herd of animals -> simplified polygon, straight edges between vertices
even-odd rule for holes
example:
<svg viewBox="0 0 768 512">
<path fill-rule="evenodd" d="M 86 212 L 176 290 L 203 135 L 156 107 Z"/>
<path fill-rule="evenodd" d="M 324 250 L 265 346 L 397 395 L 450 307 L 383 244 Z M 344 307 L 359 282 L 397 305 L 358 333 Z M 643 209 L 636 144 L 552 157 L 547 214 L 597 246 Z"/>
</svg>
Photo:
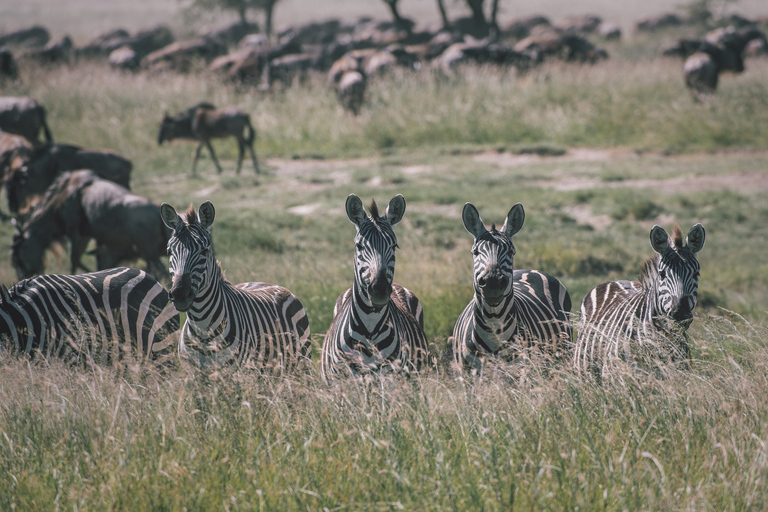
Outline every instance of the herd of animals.
<svg viewBox="0 0 768 512">
<path fill-rule="evenodd" d="M 364 100 L 367 81 L 396 68 L 415 70 L 434 69 L 453 72 L 466 63 L 493 65 L 517 69 L 521 73 L 550 59 L 593 64 L 609 57 L 607 51 L 591 40 L 616 40 L 622 37 L 621 28 L 595 15 L 571 16 L 555 22 L 543 15 L 532 15 L 511 20 L 499 26 L 480 26 L 466 18 L 419 28 L 409 19 L 386 22 L 363 18 L 353 23 L 334 19 L 290 27 L 271 39 L 261 32 L 257 24 L 240 22 L 201 32 L 193 38 L 178 41 L 169 28 L 162 25 L 132 33 L 121 28 L 108 31 L 77 48 L 69 36 L 53 41 L 46 27 L 35 26 L 0 34 L 0 80 L 18 77 L 17 59 L 37 65 L 74 64 L 87 60 L 106 60 L 112 67 L 131 72 L 141 71 L 209 72 L 227 81 L 264 90 L 287 86 L 311 73 L 326 73 L 329 86 L 334 88 L 342 105 L 354 114 L 358 113 Z M 685 84 L 698 99 L 713 93 L 723 72 L 743 73 L 745 56 L 768 55 L 768 40 L 765 35 L 768 19 L 749 19 L 736 14 L 720 17 L 704 10 L 688 16 L 666 13 L 645 18 L 634 24 L 637 32 L 652 33 L 663 29 L 679 33 L 678 42 L 662 51 L 663 55 L 684 58 L 683 72 Z M 11 48 L 17 48 L 18 59 Z"/>
<path fill-rule="evenodd" d="M 215 211 L 210 201 L 181 213 L 168 204 L 157 205 L 130 191 L 131 162 L 114 153 L 55 143 L 45 119 L 45 109 L 31 98 L 0 97 L 0 167 L 11 219 L 16 223 L 11 260 L 21 282 L 0 292 L 0 351 L 19 355 L 114 364 L 130 355 L 163 364 L 181 354 L 203 366 L 232 363 L 263 369 L 273 367 L 289 372 L 311 358 L 309 318 L 300 300 L 287 289 L 270 283 L 229 283 L 214 255 L 212 233 Z M 513 206 L 499 229 L 486 226 L 474 205 L 466 203 L 462 215 L 463 225 L 473 238 L 474 296 L 456 321 L 450 349 L 456 364 L 480 371 L 489 357 L 513 360 L 530 348 L 559 360 L 571 360 L 577 370 L 603 376 L 620 363 L 641 368 L 658 361 L 686 366 L 690 357 L 687 335 L 697 301 L 699 266 L 696 256 L 705 243 L 704 227 L 696 223 L 685 237 L 677 225 L 671 235 L 657 225 L 649 232 L 653 255 L 643 264 L 640 282 L 618 281 L 597 285 L 582 301 L 575 341 L 569 292 L 557 278 L 541 271 L 514 269 L 514 235 L 522 228 L 525 216 L 521 203 Z M 291 28 L 274 45 L 236 25 L 190 42 L 176 42 L 164 27 L 131 35 L 118 29 L 77 50 L 64 40 L 28 55 L 44 63 L 106 55 L 112 65 L 126 69 L 155 68 L 184 70 L 200 57 L 229 79 L 271 87 L 276 80 L 286 83 L 311 69 L 324 69 L 343 106 L 356 114 L 361 107 L 367 79 L 392 65 L 417 69 L 430 62 L 447 69 L 468 61 L 525 68 L 552 57 L 592 63 L 608 56 L 582 34 L 598 31 L 603 37 L 615 37 L 615 30 L 593 15 L 557 25 L 540 16 L 511 23 L 499 32 L 519 40 L 513 45 L 447 30 L 425 34 L 369 21 L 350 26 L 336 21 Z M 338 298 L 321 350 L 320 366 L 324 379 L 343 372 L 357 374 L 419 371 L 431 364 L 421 303 L 410 290 L 394 281 L 396 238 L 393 227 L 405 216 L 405 198 L 396 194 L 382 213 L 374 200 L 367 210 L 354 193 L 346 200 L 346 214 L 356 230 L 353 285 Z M 743 54 L 768 52 L 768 43 L 756 23 L 747 21 L 709 33 L 701 40 L 683 39 L 664 53 L 685 57 L 686 84 L 698 93 L 714 92 L 720 71 L 744 71 Z M 201 103 L 161 120 L 157 144 L 179 138 L 197 141 L 192 173 L 204 145 L 221 173 L 210 138 L 234 136 L 239 146 L 238 174 L 247 149 L 258 174 L 254 129 L 246 112 Z M 54 241 L 69 240 L 71 275 L 44 274 L 44 254 Z M 96 270 L 91 271 L 80 261 L 90 241 L 95 239 Z M 14 56 L 0 49 L 0 73 L 15 74 Z M 683 22 L 667 16 L 637 24 L 640 30 Z M 226 54 L 226 42 L 240 29 L 240 48 Z M 117 265 L 138 258 L 147 261 L 147 271 Z M 39 26 L 27 32 L 47 41 Z M 218 40 L 224 50 L 209 49 Z M 168 254 L 168 268 L 159 258 Z"/>
</svg>

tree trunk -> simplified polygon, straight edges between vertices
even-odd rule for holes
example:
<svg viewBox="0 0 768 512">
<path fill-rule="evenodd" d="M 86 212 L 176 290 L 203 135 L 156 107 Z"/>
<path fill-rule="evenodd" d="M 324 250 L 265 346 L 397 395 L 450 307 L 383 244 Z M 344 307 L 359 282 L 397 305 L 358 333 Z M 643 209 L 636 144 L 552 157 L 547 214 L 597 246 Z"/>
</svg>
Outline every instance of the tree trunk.
<svg viewBox="0 0 768 512">
<path fill-rule="evenodd" d="M 441 18 L 444 30 L 445 29 L 447 29 L 449 25 L 449 21 L 447 15 L 444 3 L 444 0 L 437 0 L 437 3 Z"/>
<path fill-rule="evenodd" d="M 472 12 L 473 28 L 476 36 L 484 37 L 488 35 L 488 24 L 483 9 L 484 0 L 466 0 L 468 6 Z"/>
<path fill-rule="evenodd" d="M 385 0 L 391 12 L 395 25 L 399 28 L 411 33 L 411 25 L 405 22 L 399 12 L 398 6 L 399 0 Z"/>
<path fill-rule="evenodd" d="M 491 33 L 494 38 L 498 38 L 500 30 L 498 24 L 497 20 L 498 8 L 499 0 L 493 0 L 491 16 L 490 23 L 489 22 Z"/>
<path fill-rule="evenodd" d="M 277 0 L 267 2 L 264 8 L 265 12 L 265 32 L 268 40 L 271 40 L 272 32 L 272 24 L 273 12 L 275 4 Z"/>
</svg>

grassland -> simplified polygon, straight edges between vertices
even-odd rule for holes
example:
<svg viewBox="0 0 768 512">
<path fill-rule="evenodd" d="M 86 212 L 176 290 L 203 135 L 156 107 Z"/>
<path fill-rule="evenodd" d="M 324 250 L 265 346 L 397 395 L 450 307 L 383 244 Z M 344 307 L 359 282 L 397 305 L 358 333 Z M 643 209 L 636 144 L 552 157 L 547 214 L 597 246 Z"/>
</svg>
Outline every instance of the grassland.
<svg viewBox="0 0 768 512">
<path fill-rule="evenodd" d="M 352 283 L 352 227 L 342 209 L 349 192 L 383 203 L 402 192 L 408 203 L 404 221 L 396 227 L 399 243 L 396 278 L 421 298 L 435 366 L 416 378 L 323 384 L 314 365 L 306 375 L 278 378 L 232 368 L 206 375 L 184 365 L 167 375 L 144 375 L 133 367 L 120 373 L 4 360 L 0 366 L 0 510 L 597 510 L 760 510 L 768 507 L 767 311 L 768 283 L 768 61 L 749 60 L 744 75 L 723 77 L 716 99 L 696 105 L 682 87 L 681 63 L 654 57 L 667 36 L 608 46 L 612 59 L 597 66 L 548 65 L 522 76 L 493 69 L 468 69 L 456 76 L 398 74 L 371 84 L 369 100 L 358 119 L 343 114 L 321 76 L 271 95 L 229 86 L 203 72 L 186 75 L 121 74 L 93 62 L 46 70 L 22 68 L 22 82 L 4 86 L 3 94 L 32 96 L 46 106 L 56 140 L 118 151 L 134 161 L 133 188 L 138 194 L 181 208 L 211 199 L 217 212 L 213 229 L 216 253 L 229 280 L 279 282 L 299 295 L 309 313 L 316 351 L 329 324 L 335 298 Z M 440 359 L 457 316 L 471 297 L 471 237 L 460 224 L 461 207 L 470 200 L 486 221 L 500 223 L 513 203 L 522 202 L 528 217 L 516 240 L 518 268 L 537 268 L 558 276 L 570 291 L 576 310 L 588 289 L 608 279 L 633 279 L 650 251 L 649 228 L 702 222 L 708 234 L 701 260 L 700 300 L 692 330 L 694 368 L 656 380 L 628 372 L 599 387 L 562 365 L 544 371 L 535 360 L 495 367 L 482 379 L 454 374 Z M 156 146 L 157 124 L 163 111 L 175 112 L 203 99 L 249 111 L 260 134 L 256 146 L 267 172 L 234 174 L 235 143 L 217 142 L 225 173 L 217 176 L 209 159 L 201 159 L 198 178 L 189 177 L 193 145 Z M 51 253 L 48 271 L 66 272 L 69 258 Z M 8 253 L 13 227 L 1 224 L 0 253 Z M 8 258 L 0 268 L 0 282 L 11 285 L 15 277 Z"/>
</svg>

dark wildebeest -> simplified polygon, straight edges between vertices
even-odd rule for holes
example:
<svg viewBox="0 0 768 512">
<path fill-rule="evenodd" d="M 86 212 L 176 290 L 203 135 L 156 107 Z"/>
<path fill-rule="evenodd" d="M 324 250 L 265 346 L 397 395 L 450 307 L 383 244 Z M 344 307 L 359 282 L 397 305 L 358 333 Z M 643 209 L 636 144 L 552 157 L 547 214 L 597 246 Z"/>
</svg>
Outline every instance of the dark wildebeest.
<svg viewBox="0 0 768 512">
<path fill-rule="evenodd" d="M 5 185 L 10 211 L 16 213 L 28 209 L 29 203 L 34 202 L 42 196 L 58 175 L 64 172 L 85 169 L 91 170 L 101 178 L 112 181 L 130 190 L 130 175 L 132 168 L 132 162 L 114 152 L 106 150 L 87 150 L 74 145 L 55 144 L 41 146 L 31 151 L 25 162 L 20 166 L 13 164 L 6 178 Z"/>
<path fill-rule="evenodd" d="M 29 219 L 21 226 L 17 225 L 12 247 L 12 262 L 19 278 L 25 278 L 44 272 L 44 252 L 54 242 L 68 237 L 71 244 L 71 272 L 76 274 L 78 267 L 88 271 L 81 262 L 81 258 L 91 238 L 95 239 L 97 266 L 98 270 L 115 267 L 121 261 L 142 258 L 147 262 L 147 272 L 159 280 L 168 281 L 167 266 L 160 262 L 160 256 L 166 254 L 167 242 L 171 234 L 162 222 L 159 206 L 110 181 L 101 179 L 89 169 L 61 174 L 47 191 L 45 197 L 34 209 Z"/>
<path fill-rule="evenodd" d="M 206 145 L 219 173 L 223 171 L 220 165 L 210 141 L 211 138 L 222 138 L 233 136 L 237 139 L 239 154 L 236 174 L 240 172 L 244 155 L 245 148 L 249 148 L 255 172 L 259 173 L 258 161 L 253 146 L 256 133 L 250 121 L 250 116 L 245 112 L 232 108 L 223 108 L 219 109 L 209 103 L 200 103 L 172 117 L 166 114 L 161 121 L 158 138 L 158 144 L 178 138 L 198 141 L 192 165 L 192 175 L 196 173 L 196 165 L 202 146 Z"/>
<path fill-rule="evenodd" d="M 713 32 L 700 42 L 694 53 L 687 57 L 683 69 L 686 86 L 693 92 L 695 100 L 699 100 L 714 93 L 717 87 L 720 73 L 726 71 L 740 73 L 745 70 L 743 55 L 747 44 L 754 39 L 766 38 L 764 34 L 758 30 L 753 28 L 738 30 L 726 30 Z M 684 42 L 690 47 L 690 42 L 682 39 L 679 45 L 685 50 Z"/>
<path fill-rule="evenodd" d="M 39 142 L 39 133 L 42 128 L 46 142 L 51 143 L 54 141 L 46 121 L 46 115 L 44 107 L 32 99 L 27 97 L 6 97 L 0 97 L 0 130 L 11 133 L 23 136 L 33 144 L 37 145 Z"/>
</svg>

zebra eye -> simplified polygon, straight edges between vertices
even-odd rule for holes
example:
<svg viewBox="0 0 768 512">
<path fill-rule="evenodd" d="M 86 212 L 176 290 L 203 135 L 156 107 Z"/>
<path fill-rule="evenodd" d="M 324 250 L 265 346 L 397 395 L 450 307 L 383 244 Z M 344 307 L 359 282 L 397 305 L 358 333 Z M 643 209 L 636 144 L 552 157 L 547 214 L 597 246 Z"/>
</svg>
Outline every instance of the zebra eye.
<svg viewBox="0 0 768 512">
<path fill-rule="evenodd" d="M 666 277 L 666 271 L 664 269 L 660 269 L 662 270 L 659 270 L 659 276 L 661 279 L 665 279 Z"/>
<path fill-rule="evenodd" d="M 363 244 L 358 242 L 355 245 L 356 250 L 361 251 L 365 248 L 364 247 Z"/>
<path fill-rule="evenodd" d="M 700 277 L 700 273 L 701 272 L 697 271 L 693 274 L 693 278 L 696 279 L 698 279 Z"/>
</svg>

